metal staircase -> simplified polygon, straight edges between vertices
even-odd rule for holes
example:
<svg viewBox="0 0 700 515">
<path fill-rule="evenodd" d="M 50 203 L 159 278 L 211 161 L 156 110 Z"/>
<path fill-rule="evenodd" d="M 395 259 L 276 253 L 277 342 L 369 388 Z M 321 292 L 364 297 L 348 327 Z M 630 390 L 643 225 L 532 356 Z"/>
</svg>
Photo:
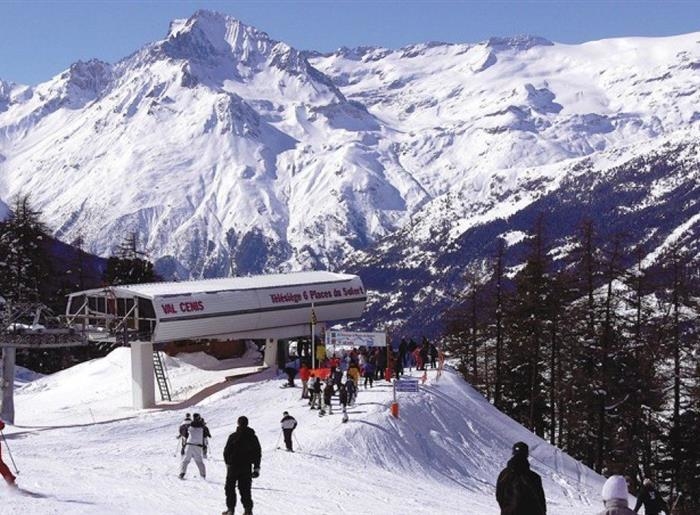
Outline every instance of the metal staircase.
<svg viewBox="0 0 700 515">
<path fill-rule="evenodd" d="M 161 396 L 161 400 L 166 401 L 172 401 L 171 397 L 169 383 L 167 375 L 167 370 L 163 361 L 160 356 L 160 351 L 153 350 L 153 363 L 156 380 Z"/>
</svg>

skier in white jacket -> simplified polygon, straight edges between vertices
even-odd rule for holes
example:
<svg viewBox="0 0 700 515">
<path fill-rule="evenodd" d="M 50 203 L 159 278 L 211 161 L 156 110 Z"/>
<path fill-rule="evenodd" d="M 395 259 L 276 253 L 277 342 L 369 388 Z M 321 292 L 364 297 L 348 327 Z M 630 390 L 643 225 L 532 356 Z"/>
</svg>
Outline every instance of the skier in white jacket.
<svg viewBox="0 0 700 515">
<path fill-rule="evenodd" d="M 206 470 L 203 459 L 203 449 L 206 444 L 206 439 L 211 437 L 209 430 L 206 426 L 201 416 L 197 413 L 195 413 L 190 424 L 187 428 L 187 434 L 185 446 L 185 452 L 181 462 L 180 472 L 179 476 L 182 480 L 184 477 L 189 463 L 193 458 L 203 479 L 206 477 Z"/>
</svg>

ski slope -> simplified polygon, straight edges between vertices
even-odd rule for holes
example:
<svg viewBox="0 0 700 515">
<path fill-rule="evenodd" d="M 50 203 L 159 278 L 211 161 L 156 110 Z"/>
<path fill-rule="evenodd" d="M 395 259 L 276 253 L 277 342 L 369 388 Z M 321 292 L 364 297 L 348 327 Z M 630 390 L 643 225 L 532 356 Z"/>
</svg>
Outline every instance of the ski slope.
<svg viewBox="0 0 700 515">
<path fill-rule="evenodd" d="M 224 509 L 225 466 L 220 455 L 238 416 L 247 415 L 263 446 L 261 476 L 252 484 L 255 515 L 278 514 L 462 514 L 485 515 L 500 513 L 494 498 L 496 476 L 509 458 L 512 443 L 521 439 L 530 445 L 532 468 L 542 475 L 550 515 L 593 515 L 601 509 L 600 493 L 604 478 L 533 435 L 494 408 L 449 368 L 437 382 L 434 371 L 428 371 L 428 380 L 418 393 L 399 393 L 400 419 L 390 417 L 391 387 L 381 380 L 371 390 L 360 389 L 356 406 L 349 410 L 350 422 L 342 425 L 340 412 L 321 418 L 300 399 L 300 388 L 280 388 L 284 381 L 268 370 L 229 383 L 221 382 L 233 366 L 253 366 L 252 359 L 217 361 L 201 353 L 167 359 L 177 403 L 162 409 L 138 411 L 131 408 L 129 349 L 120 348 L 101 359 L 93 360 L 52 375 L 40 377 L 16 389 L 16 423 L 4 432 L 20 471 L 18 485 L 41 496 L 30 496 L 0 484 L 0 503 L 2 515 L 95 514 L 220 514 Z M 177 429 L 186 412 L 199 412 L 205 418 L 213 436 L 206 480 L 200 478 L 193 462 L 184 481 L 178 478 Z M 276 449 L 281 444 L 279 422 L 285 409 L 299 420 L 297 450 L 295 454 Z M 207 387 L 215 393 L 204 398 L 196 393 Z M 186 399 L 202 399 L 190 407 Z M 4 461 L 11 464 L 3 444 Z"/>
</svg>

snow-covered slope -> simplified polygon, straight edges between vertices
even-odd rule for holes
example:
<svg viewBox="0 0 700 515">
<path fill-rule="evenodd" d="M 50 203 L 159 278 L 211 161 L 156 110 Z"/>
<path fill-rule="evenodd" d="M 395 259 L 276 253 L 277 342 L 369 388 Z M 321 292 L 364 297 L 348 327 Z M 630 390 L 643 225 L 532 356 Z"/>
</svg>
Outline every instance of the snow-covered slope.
<svg viewBox="0 0 700 515">
<path fill-rule="evenodd" d="M 261 477 L 253 483 L 254 513 L 364 513 L 370 515 L 457 513 L 484 515 L 499 513 L 494 496 L 495 478 L 508 459 L 513 441 L 524 440 L 531 445 L 531 465 L 542 477 L 551 515 L 592 514 L 598 512 L 601 477 L 536 437 L 498 411 L 449 369 L 438 382 L 431 370 L 426 384 L 418 394 L 399 393 L 400 419 L 390 417 L 391 388 L 381 380 L 373 389 L 361 390 L 348 424 L 341 424 L 339 414 L 319 418 L 299 397 L 299 389 L 279 389 L 283 379 L 271 378 L 269 372 L 246 378 L 188 408 L 139 412 L 129 409 L 129 349 L 117 349 L 107 356 L 37 380 L 20 388 L 16 394 L 17 425 L 4 431 L 20 470 L 19 485 L 46 497 L 32 498 L 1 487 L 3 514 L 159 514 L 219 513 L 224 507 L 223 485 L 226 469 L 220 457 L 227 434 L 234 430 L 236 417 L 247 414 L 261 441 L 263 452 Z M 177 428 L 186 411 L 202 413 L 213 435 L 206 481 L 199 478 L 192 463 L 185 481 L 178 480 Z M 175 386 L 194 385 L 181 393 L 183 399 L 213 379 L 210 360 L 196 357 L 187 361 L 170 360 Z M 279 452 L 279 420 L 286 409 L 299 420 L 297 453 Z"/>
<path fill-rule="evenodd" d="M 533 180 L 558 176 L 573 159 L 636 145 L 653 149 L 657 140 L 684 130 L 697 135 L 699 112 L 700 33 L 666 38 L 625 38 L 574 45 L 555 44 L 537 37 L 497 38 L 478 44 L 420 44 L 396 50 L 377 48 L 343 49 L 328 55 L 301 52 L 227 16 L 200 10 L 188 19 L 174 21 L 166 38 L 143 48 L 114 65 L 97 61 L 79 62 L 54 79 L 31 88 L 0 82 L 0 199 L 6 201 L 16 193 L 29 191 L 59 238 L 72 241 L 79 233 L 93 253 L 107 254 L 132 230 L 165 275 L 222 275 L 233 267 L 238 274 L 301 268 L 335 268 L 352 255 L 434 213 L 455 198 L 463 199 L 449 215 L 461 220 L 472 215 L 458 206 L 499 201 L 494 183 L 527 175 Z M 531 196 L 526 192 L 516 210 L 526 207 Z"/>
<path fill-rule="evenodd" d="M 633 266 L 637 249 L 644 253 L 643 267 L 653 270 L 665 253 L 675 245 L 686 253 L 683 259 L 691 269 L 700 267 L 700 147 L 694 131 L 678 131 L 653 142 L 642 142 L 626 147 L 615 147 L 589 156 L 552 165 L 499 171 L 483 184 L 481 192 L 473 196 L 468 184 L 455 189 L 433 201 L 406 226 L 381 240 L 373 248 L 353 254 L 346 264 L 347 271 L 361 275 L 367 288 L 373 291 L 366 320 L 379 320 L 428 334 L 438 334 L 443 328 L 443 312 L 452 306 L 467 280 L 464 271 L 471 265 L 490 270 L 500 239 L 506 242 L 505 265 L 516 271 L 529 251 L 523 241 L 539 217 L 543 216 L 545 236 L 557 267 L 566 267 L 569 251 L 576 242 L 583 220 L 593 222 L 599 244 L 619 240 L 627 251 L 621 257 L 623 266 Z"/>
<path fill-rule="evenodd" d="M 163 258 L 164 271 L 209 275 L 228 271 L 231 260 L 240 273 L 259 271 L 286 263 L 312 268 L 328 266 L 330 256 L 340 256 L 393 229 L 406 200 L 415 203 L 420 195 L 410 180 L 401 185 L 387 179 L 392 167 L 380 165 L 379 124 L 361 105 L 347 101 L 329 79 L 309 65 L 298 51 L 227 16 L 201 11 L 187 20 L 173 21 L 167 38 L 146 47 L 113 66 L 96 61 L 76 64 L 55 79 L 30 89 L 11 89 L 0 115 L 1 198 L 28 191 L 60 237 L 69 241 L 81 233 L 90 251 L 107 255 L 128 232 L 135 231 L 153 258 Z"/>
</svg>

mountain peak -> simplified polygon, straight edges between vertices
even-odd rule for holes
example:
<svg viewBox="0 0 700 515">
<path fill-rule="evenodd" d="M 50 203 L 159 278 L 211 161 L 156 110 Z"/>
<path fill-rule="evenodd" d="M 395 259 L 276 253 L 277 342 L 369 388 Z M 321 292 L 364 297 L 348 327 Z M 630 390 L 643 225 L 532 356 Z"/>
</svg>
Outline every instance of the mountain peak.
<svg viewBox="0 0 700 515">
<path fill-rule="evenodd" d="M 203 10 L 198 10 L 190 18 L 171 21 L 169 32 L 163 46 L 170 56 L 180 58 L 198 58 L 205 59 L 224 54 L 232 53 L 238 56 L 247 56 L 256 51 L 265 51 L 276 44 L 266 33 L 244 23 L 233 17 L 213 11 Z"/>
<path fill-rule="evenodd" d="M 71 65 L 69 69 L 62 74 L 61 78 L 66 79 L 67 83 L 81 90 L 91 92 L 96 95 L 100 93 L 110 81 L 112 76 L 112 68 L 110 64 L 98 59 L 91 59 L 87 61 L 79 61 Z"/>
<path fill-rule="evenodd" d="M 510 37 L 491 37 L 487 42 L 487 46 L 496 50 L 510 50 L 525 51 L 537 46 L 554 46 L 553 42 L 543 37 L 523 34 Z"/>
</svg>

